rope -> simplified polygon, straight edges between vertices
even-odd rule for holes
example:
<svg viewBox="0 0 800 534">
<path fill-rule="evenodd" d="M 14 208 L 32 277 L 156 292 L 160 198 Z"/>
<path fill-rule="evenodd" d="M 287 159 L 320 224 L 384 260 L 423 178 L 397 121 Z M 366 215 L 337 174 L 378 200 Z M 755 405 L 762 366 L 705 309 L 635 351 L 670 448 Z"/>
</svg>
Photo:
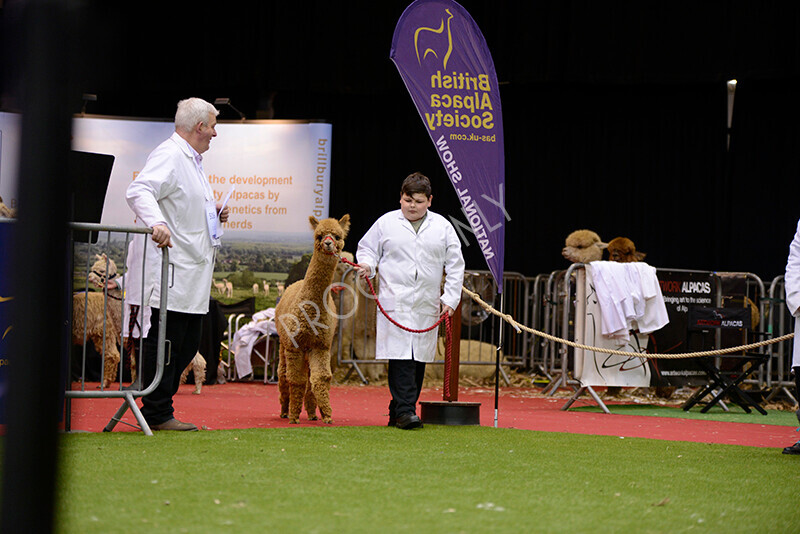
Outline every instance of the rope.
<svg viewBox="0 0 800 534">
<path fill-rule="evenodd" d="M 438 321 L 430 327 L 423 329 L 412 329 L 403 325 L 402 325 L 389 316 L 382 306 L 379 300 L 372 284 L 369 278 L 364 278 L 370 290 L 371 294 L 375 297 L 376 303 L 382 314 L 394 325 L 406 331 L 414 333 L 424 333 L 432 330 L 440 325 L 445 318 L 446 314 L 441 315 Z M 358 265 L 340 256 L 339 259 L 343 262 L 352 266 L 357 267 Z"/>
<path fill-rule="evenodd" d="M 449 313 L 443 313 L 435 324 L 425 329 L 412 329 L 401 324 L 388 315 L 382 306 L 379 300 L 372 284 L 369 278 L 364 278 L 368 286 L 371 293 L 375 298 L 376 303 L 382 314 L 394 325 L 406 331 L 413 333 L 424 333 L 432 330 L 445 321 L 445 365 L 444 388 L 443 394 L 445 399 L 450 399 L 450 384 L 452 344 L 452 332 L 451 319 Z M 339 256 L 339 258 L 342 262 L 354 267 L 359 265 L 350 261 L 343 257 Z"/>
<path fill-rule="evenodd" d="M 772 339 L 728 348 L 686 353 L 660 354 L 656 353 L 634 353 L 613 349 L 589 346 L 554 336 L 518 323 L 511 315 L 499 312 L 480 298 L 478 294 L 462 286 L 462 290 L 466 293 L 486 311 L 495 315 L 507 322 L 519 333 L 523 330 L 534 335 L 575 348 L 588 351 L 623 356 L 629 356 L 635 354 L 639 357 L 650 359 L 681 359 L 721 355 L 750 350 L 768 345 L 782 342 L 794 338 L 794 332 Z M 451 340 L 450 323 L 448 314 L 442 315 L 434 325 L 425 329 L 415 330 L 404 326 L 398 323 L 387 314 L 378 299 L 370 280 L 365 278 L 371 293 L 376 297 L 376 303 L 382 314 L 393 324 L 404 330 L 415 333 L 422 333 L 427 332 L 437 327 L 447 318 L 446 327 L 447 331 L 446 354 L 446 361 L 450 360 Z M 340 256 L 340 261 L 357 268 L 356 264 Z M 449 379 L 445 376 L 445 389 L 448 389 Z M 446 365 L 446 375 L 450 371 Z"/>
<path fill-rule="evenodd" d="M 649 353 L 634 353 L 612 349 L 588 346 L 564 339 L 530 328 L 515 321 L 510 315 L 499 312 L 482 300 L 478 294 L 464 287 L 463 291 L 467 294 L 485 310 L 499 317 L 509 323 L 519 334 L 522 330 L 546 339 L 567 345 L 574 348 L 595 352 L 625 356 L 635 354 L 639 357 L 651 359 L 677 359 L 714 356 L 749 350 L 771 344 L 785 341 L 794 337 L 793 333 L 788 334 L 772 339 L 735 347 L 705 351 L 686 353 L 665 354 Z"/>
</svg>

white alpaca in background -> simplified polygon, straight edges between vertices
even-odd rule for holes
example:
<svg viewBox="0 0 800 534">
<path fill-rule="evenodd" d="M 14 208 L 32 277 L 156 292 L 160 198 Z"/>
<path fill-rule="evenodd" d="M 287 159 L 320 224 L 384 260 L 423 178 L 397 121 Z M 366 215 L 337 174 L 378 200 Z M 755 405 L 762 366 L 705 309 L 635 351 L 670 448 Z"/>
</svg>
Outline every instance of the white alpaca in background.
<svg viewBox="0 0 800 534">
<path fill-rule="evenodd" d="M 213 281 L 213 284 L 219 294 L 224 294 L 225 292 L 225 286 L 224 282 L 219 282 Z"/>
<path fill-rule="evenodd" d="M 233 285 L 232 282 L 231 282 L 224 278 L 222 281 L 224 285 L 225 289 L 225 293 L 228 298 L 232 298 Z"/>
<path fill-rule="evenodd" d="M 269 295 L 270 288 L 270 284 L 265 280 L 262 281 L 265 295 Z"/>
</svg>

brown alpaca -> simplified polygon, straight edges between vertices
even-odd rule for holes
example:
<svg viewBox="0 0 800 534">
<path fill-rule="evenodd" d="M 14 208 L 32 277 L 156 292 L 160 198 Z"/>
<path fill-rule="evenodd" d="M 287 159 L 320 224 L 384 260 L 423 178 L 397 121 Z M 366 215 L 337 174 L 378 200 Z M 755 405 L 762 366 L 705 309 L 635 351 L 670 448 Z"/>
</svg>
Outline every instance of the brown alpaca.
<svg viewBox="0 0 800 534">
<path fill-rule="evenodd" d="M 334 301 L 330 288 L 350 224 L 350 215 L 345 215 L 340 219 L 330 218 L 319 221 L 313 216 L 308 217 L 314 233 L 313 253 L 304 279 L 295 282 L 286 289 L 275 311 L 275 319 L 280 341 L 278 380 L 282 418 L 288 417 L 290 423 L 298 423 L 305 397 L 306 410 L 310 420 L 315 420 L 317 404 L 324 423 L 332 423 L 329 393 L 332 375 L 330 364 L 330 348 L 336 332 L 337 319 Z"/>
<path fill-rule="evenodd" d="M 609 255 L 609 260 L 622 263 L 635 262 L 641 261 L 645 258 L 646 254 L 641 252 L 637 252 L 634 244 L 630 239 L 623 237 L 616 237 L 608 243 L 607 248 Z"/>
<path fill-rule="evenodd" d="M 603 251 L 608 245 L 602 242 L 597 233 L 584 229 L 573 231 L 566 239 L 565 246 L 562 250 L 562 254 L 565 258 L 574 263 L 587 263 L 602 260 Z"/>
<path fill-rule="evenodd" d="M 122 325 L 122 293 L 119 288 L 109 289 L 107 303 L 103 292 L 81 292 L 73 294 L 72 343 L 79 345 L 84 345 L 84 337 L 93 343 L 96 351 L 103 356 L 104 367 L 103 374 L 103 387 L 108 388 L 116 378 L 120 356 L 117 344 L 120 340 Z M 103 287 L 108 279 L 116 277 L 117 271 L 115 263 L 104 255 L 96 255 L 96 261 L 89 271 L 88 280 L 98 287 Z M 106 275 L 106 263 L 108 263 L 108 275 Z"/>
</svg>

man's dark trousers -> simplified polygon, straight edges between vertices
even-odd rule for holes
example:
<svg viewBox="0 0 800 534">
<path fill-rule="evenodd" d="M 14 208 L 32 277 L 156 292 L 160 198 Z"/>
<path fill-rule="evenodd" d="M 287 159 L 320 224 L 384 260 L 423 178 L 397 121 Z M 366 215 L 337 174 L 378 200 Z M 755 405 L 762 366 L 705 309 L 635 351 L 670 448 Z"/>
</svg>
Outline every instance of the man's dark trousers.
<svg viewBox="0 0 800 534">
<path fill-rule="evenodd" d="M 173 418 L 173 396 L 178 391 L 181 373 L 189 364 L 196 354 L 200 344 L 203 315 L 168 311 L 167 318 L 165 356 L 166 363 L 163 376 L 157 388 L 150 394 L 142 398 L 142 414 L 149 425 L 158 425 Z M 142 365 L 143 380 L 142 387 L 147 388 L 155 376 L 158 344 L 159 310 L 153 307 L 149 332 L 143 343 L 144 361 Z"/>
</svg>

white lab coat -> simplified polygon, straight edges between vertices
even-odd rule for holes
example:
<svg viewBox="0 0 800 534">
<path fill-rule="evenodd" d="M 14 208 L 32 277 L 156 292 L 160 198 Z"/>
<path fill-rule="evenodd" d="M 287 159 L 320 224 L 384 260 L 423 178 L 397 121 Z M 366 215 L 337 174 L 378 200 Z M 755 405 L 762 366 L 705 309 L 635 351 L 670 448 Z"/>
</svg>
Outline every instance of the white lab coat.
<svg viewBox="0 0 800 534">
<path fill-rule="evenodd" d="M 792 367 L 800 367 L 800 331 L 800 220 L 795 235 L 790 245 L 784 280 L 785 284 L 786 303 L 790 311 L 795 318 L 795 337 L 793 340 L 793 354 Z"/>
<path fill-rule="evenodd" d="M 143 288 L 152 288 L 152 276 L 160 276 L 161 258 L 161 252 L 154 255 L 148 244 L 147 259 L 148 266 L 143 271 L 142 266 L 145 240 L 151 241 L 147 234 L 135 234 L 129 245 L 126 262 L 126 271 L 121 280 L 118 279 L 117 283 L 124 291 L 125 306 L 123 312 L 123 336 L 146 337 L 150 328 L 151 310 L 147 298 L 142 301 L 142 294 Z M 130 329 L 130 305 L 138 306 L 138 316 L 131 334 Z M 136 324 L 140 325 L 142 330 L 135 328 Z"/>
<path fill-rule="evenodd" d="M 453 226 L 443 217 L 429 210 L 417 233 L 399 209 L 381 216 L 361 239 L 356 254 L 357 262 L 369 265 L 374 273 L 376 269 L 379 277 L 379 300 L 385 311 L 398 323 L 411 329 L 420 330 L 435 324 L 440 316 L 441 303 L 455 309 L 460 301 L 465 266 L 459 239 Z M 432 362 L 435 356 L 438 328 L 422 334 L 408 332 L 391 323 L 379 312 L 377 319 L 376 358 L 410 360 L 413 356 L 416 361 Z M 440 287 L 444 273 L 446 275 L 443 293 Z"/>
<path fill-rule="evenodd" d="M 170 282 L 167 306 L 168 310 L 196 314 L 207 314 L 214 263 L 214 248 L 206 219 L 206 204 L 214 202 L 213 192 L 206 177 L 194 159 L 195 153 L 188 143 L 175 132 L 171 137 L 158 146 L 150 155 L 143 169 L 127 189 L 126 200 L 142 225 L 149 227 L 164 222 L 170 231 L 173 247 L 169 248 L 170 270 L 169 276 Z M 160 267 L 161 252 L 152 240 L 148 238 L 148 273 L 144 290 L 146 304 L 158 309 L 160 296 L 160 271 L 150 272 L 152 259 L 158 258 Z"/>
</svg>

